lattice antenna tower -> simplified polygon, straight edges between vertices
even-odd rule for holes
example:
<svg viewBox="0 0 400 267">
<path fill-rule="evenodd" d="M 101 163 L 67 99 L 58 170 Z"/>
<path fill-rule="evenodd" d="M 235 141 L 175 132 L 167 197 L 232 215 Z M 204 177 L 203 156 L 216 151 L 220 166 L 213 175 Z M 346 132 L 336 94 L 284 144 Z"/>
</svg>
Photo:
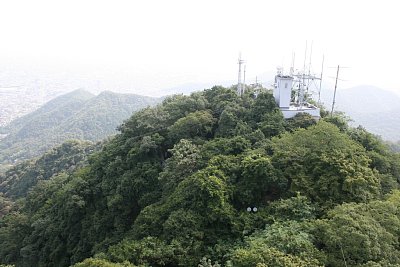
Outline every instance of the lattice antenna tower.
<svg viewBox="0 0 400 267">
<path fill-rule="evenodd" d="M 313 47 L 313 43 L 311 43 L 310 52 L 309 57 L 308 54 L 308 43 L 306 42 L 305 50 L 304 55 L 303 70 L 295 74 L 290 74 L 295 78 L 294 83 L 294 85 L 297 89 L 297 99 L 296 104 L 300 107 L 302 107 L 305 103 L 305 95 L 306 91 L 308 93 L 310 85 L 312 81 L 319 80 L 323 77 L 321 73 L 321 78 L 319 77 L 314 76 L 311 72 L 312 53 Z M 292 65 L 294 66 L 294 61 L 293 59 Z M 307 67 L 307 60 L 309 60 L 308 65 Z M 293 73 L 292 69 L 290 73 Z"/>
<path fill-rule="evenodd" d="M 309 78 L 311 74 L 311 62 L 312 58 L 313 46 L 313 40 L 311 43 L 310 53 L 309 60 L 308 73 Z M 309 88 L 310 84 L 310 79 L 308 79 L 307 84 L 306 92 L 308 93 Z"/>
<path fill-rule="evenodd" d="M 298 104 L 300 107 L 303 106 L 304 99 L 305 83 L 305 77 L 306 67 L 307 51 L 308 47 L 308 43 L 306 40 L 305 52 L 304 56 L 304 60 L 302 76 L 302 81 L 300 86 L 299 84 L 299 89 Z"/>
<path fill-rule="evenodd" d="M 243 93 L 243 88 L 244 88 L 241 80 L 242 76 L 242 64 L 246 63 L 245 62 L 241 57 L 241 53 L 239 53 L 238 63 L 239 67 L 238 74 L 238 82 L 237 91 L 238 95 L 242 95 Z"/>
<path fill-rule="evenodd" d="M 319 88 L 318 95 L 318 102 L 317 102 L 319 106 L 321 103 L 321 97 L 322 81 L 323 76 L 324 64 L 324 56 L 323 54 L 322 61 L 321 71 L 320 78 Z"/>
<path fill-rule="evenodd" d="M 245 89 L 246 83 L 246 63 L 244 66 L 244 74 L 243 78 L 244 76 L 243 81 L 243 89 Z"/>
<path fill-rule="evenodd" d="M 293 50 L 292 55 L 292 59 L 290 71 L 290 75 L 293 76 L 294 72 L 295 60 L 295 53 Z"/>
</svg>

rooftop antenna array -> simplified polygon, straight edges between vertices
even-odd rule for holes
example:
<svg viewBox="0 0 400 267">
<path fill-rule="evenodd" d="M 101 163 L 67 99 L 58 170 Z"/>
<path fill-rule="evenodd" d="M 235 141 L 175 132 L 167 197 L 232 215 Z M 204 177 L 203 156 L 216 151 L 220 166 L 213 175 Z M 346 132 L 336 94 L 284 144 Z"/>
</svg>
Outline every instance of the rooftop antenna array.
<svg viewBox="0 0 400 267">
<path fill-rule="evenodd" d="M 333 116 L 334 109 L 336 102 L 336 98 L 337 88 L 338 80 L 343 81 L 347 81 L 345 80 L 337 78 L 339 77 L 339 70 L 342 68 L 350 68 L 348 67 L 342 67 L 344 66 L 340 67 L 339 65 L 336 67 L 334 67 L 338 69 L 337 70 L 335 79 L 335 83 L 333 99 L 332 103 L 330 116 Z"/>
<path fill-rule="evenodd" d="M 310 54 L 309 59 L 308 75 L 309 77 L 311 74 L 311 62 L 312 58 L 313 46 L 313 42 L 311 42 Z M 308 79 L 307 84 L 307 94 L 308 92 L 310 83 L 310 79 Z"/>
<path fill-rule="evenodd" d="M 301 109 L 306 103 L 306 96 L 309 92 L 311 82 L 316 82 L 314 81 L 322 79 L 312 74 L 312 69 L 311 65 L 312 59 L 313 41 L 311 44 L 309 57 L 308 54 L 308 42 L 306 42 L 304 56 L 303 66 L 303 70 L 301 71 L 294 72 L 294 59 L 295 55 L 293 53 L 292 60 L 292 66 L 290 72 L 290 76 L 295 77 L 293 85 L 297 92 L 297 99 L 295 99 L 296 105 Z M 307 60 L 309 60 L 308 67 L 307 64 Z"/>
<path fill-rule="evenodd" d="M 244 65 L 244 74 L 243 83 L 243 87 L 245 87 L 246 83 L 246 65 Z"/>
<path fill-rule="evenodd" d="M 295 52 L 292 52 L 292 59 L 290 71 L 290 75 L 293 75 L 294 73 L 295 58 Z"/>
<path fill-rule="evenodd" d="M 304 60 L 303 70 L 302 77 L 302 83 L 300 87 L 299 85 L 299 92 L 298 103 L 300 107 L 303 106 L 304 96 L 305 78 L 306 66 L 307 52 L 308 46 L 308 42 L 306 41 L 305 49 Z"/>
<path fill-rule="evenodd" d="M 323 76 L 324 62 L 324 56 L 323 54 L 322 61 L 321 73 L 320 78 L 319 88 L 318 95 L 318 102 L 317 102 L 319 106 L 321 103 L 321 97 L 322 81 Z"/>
<path fill-rule="evenodd" d="M 239 66 L 238 77 L 238 82 L 237 91 L 238 95 L 242 95 L 244 90 L 244 88 L 241 80 L 242 74 L 241 66 L 245 63 L 245 61 L 241 59 L 241 53 L 239 53 L 239 57 L 238 62 Z"/>
<path fill-rule="evenodd" d="M 337 68 L 337 72 L 335 82 L 334 94 L 333 99 L 331 113 L 330 115 L 332 116 L 333 114 L 335 102 L 336 97 L 337 85 L 338 78 L 340 66 L 338 64 Z"/>
</svg>

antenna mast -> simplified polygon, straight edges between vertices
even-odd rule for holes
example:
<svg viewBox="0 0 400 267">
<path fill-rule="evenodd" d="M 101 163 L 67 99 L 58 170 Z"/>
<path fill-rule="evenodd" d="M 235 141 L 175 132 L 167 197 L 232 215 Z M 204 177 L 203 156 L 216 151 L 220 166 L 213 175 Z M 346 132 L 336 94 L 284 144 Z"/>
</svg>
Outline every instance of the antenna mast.
<svg viewBox="0 0 400 267">
<path fill-rule="evenodd" d="M 321 103 L 320 101 L 321 99 L 322 80 L 323 75 L 324 61 L 324 54 L 322 60 L 322 65 L 320 79 L 319 89 L 318 98 L 318 105 L 322 104 Z"/>
<path fill-rule="evenodd" d="M 308 77 L 310 77 L 311 73 L 311 62 L 312 58 L 313 46 L 313 42 L 312 40 L 310 51 L 309 62 L 308 73 Z M 307 82 L 307 94 L 308 92 L 310 83 L 310 79 L 308 79 Z"/>
<path fill-rule="evenodd" d="M 237 91 L 238 95 L 242 95 L 243 91 L 241 79 L 241 66 L 244 62 L 245 61 L 241 59 L 241 53 L 239 53 L 239 57 L 238 62 L 239 66 L 238 77 L 238 82 Z"/>
<path fill-rule="evenodd" d="M 336 95 L 337 87 L 338 78 L 340 66 L 338 64 L 337 68 L 337 72 L 335 84 L 334 93 L 333 99 L 331 113 L 331 117 L 333 114 L 334 108 Z"/>
<path fill-rule="evenodd" d="M 305 52 L 304 59 L 303 71 L 302 78 L 302 83 L 299 87 L 299 96 L 298 103 L 301 108 L 303 106 L 304 96 L 305 77 L 306 68 L 307 50 L 307 40 L 306 42 Z"/>
<path fill-rule="evenodd" d="M 294 74 L 294 70 L 295 58 L 295 52 L 292 52 L 292 61 L 290 71 L 290 75 L 293 75 Z"/>
<path fill-rule="evenodd" d="M 245 89 L 246 83 L 246 65 L 244 65 L 244 74 L 243 85 L 243 89 Z"/>
<path fill-rule="evenodd" d="M 317 120 L 321 117 L 319 108 L 311 103 L 307 102 L 305 89 L 308 92 L 313 85 L 314 81 L 320 79 L 311 73 L 312 56 L 313 48 L 313 43 L 311 43 L 311 47 L 309 48 L 308 42 L 305 42 L 303 69 L 295 69 L 295 53 L 292 51 L 292 60 L 289 74 L 284 74 L 282 68 L 278 68 L 275 79 L 273 95 L 285 119 L 291 118 L 297 114 L 302 113 L 307 113 Z M 296 99 L 292 99 L 292 93 L 296 91 Z M 310 49 L 310 52 L 307 50 Z"/>
</svg>

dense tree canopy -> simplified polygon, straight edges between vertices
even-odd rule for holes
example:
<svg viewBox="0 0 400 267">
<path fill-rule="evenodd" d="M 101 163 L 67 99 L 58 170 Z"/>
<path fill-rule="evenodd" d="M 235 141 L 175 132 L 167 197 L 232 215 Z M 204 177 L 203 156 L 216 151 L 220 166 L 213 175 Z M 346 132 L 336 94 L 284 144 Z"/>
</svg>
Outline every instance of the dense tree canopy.
<svg viewBox="0 0 400 267">
<path fill-rule="evenodd" d="M 0 197 L 0 263 L 21 266 L 210 266 L 365 266 L 394 266 L 400 262 L 399 180 L 400 168 L 399 157 L 378 139 L 361 128 L 352 128 L 340 117 L 326 117 L 317 122 L 304 113 L 289 120 L 284 119 L 270 92 L 264 91 L 256 95 L 250 89 L 240 98 L 232 88 L 215 87 L 189 96 L 180 95 L 169 97 L 160 105 L 137 112 L 119 127 L 120 133 L 105 143 L 101 150 L 86 152 L 85 148 L 68 143 L 61 147 L 60 154 L 56 150 L 36 161 L 17 166 L 1 180 L 0 191 L 5 193 Z"/>
<path fill-rule="evenodd" d="M 116 133 L 116 127 L 131 115 L 135 111 L 150 105 L 154 105 L 160 102 L 160 99 L 136 95 L 126 94 L 120 94 L 107 91 L 103 92 L 96 96 L 81 89 L 79 89 L 64 95 L 62 95 L 50 101 L 35 111 L 29 114 L 15 120 L 5 127 L 0 127 L 0 132 L 7 135 L 0 142 L 0 172 L 2 167 L 8 164 L 14 165 L 18 162 L 39 156 L 48 150 L 70 139 L 86 140 L 94 142 L 100 141 L 108 136 Z"/>
</svg>

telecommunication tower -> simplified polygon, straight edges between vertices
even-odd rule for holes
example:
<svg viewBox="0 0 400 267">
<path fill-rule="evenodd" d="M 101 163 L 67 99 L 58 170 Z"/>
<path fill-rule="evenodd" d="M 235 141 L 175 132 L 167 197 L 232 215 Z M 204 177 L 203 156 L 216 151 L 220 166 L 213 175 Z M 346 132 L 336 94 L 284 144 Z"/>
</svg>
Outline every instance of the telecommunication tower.
<svg viewBox="0 0 400 267">
<path fill-rule="evenodd" d="M 283 114 L 285 118 L 291 118 L 300 113 L 308 113 L 317 120 L 320 118 L 320 109 L 317 107 L 307 102 L 308 95 L 310 86 L 315 83 L 316 80 L 322 80 L 322 75 L 318 77 L 311 73 L 311 65 L 312 45 L 311 48 L 310 59 L 308 66 L 308 70 L 306 69 L 307 51 L 307 43 L 306 46 L 305 57 L 304 59 L 303 70 L 299 71 L 294 71 L 294 53 L 292 56 L 292 65 L 288 74 L 286 74 L 282 68 L 278 68 L 277 74 L 275 77 L 275 81 L 273 94 L 276 102 Z"/>
<path fill-rule="evenodd" d="M 239 53 L 238 65 L 239 65 L 238 77 L 238 81 L 237 90 L 238 95 L 242 95 L 244 90 L 244 88 L 241 80 L 242 74 L 241 66 L 245 63 L 245 61 L 241 59 L 241 53 Z"/>
</svg>

